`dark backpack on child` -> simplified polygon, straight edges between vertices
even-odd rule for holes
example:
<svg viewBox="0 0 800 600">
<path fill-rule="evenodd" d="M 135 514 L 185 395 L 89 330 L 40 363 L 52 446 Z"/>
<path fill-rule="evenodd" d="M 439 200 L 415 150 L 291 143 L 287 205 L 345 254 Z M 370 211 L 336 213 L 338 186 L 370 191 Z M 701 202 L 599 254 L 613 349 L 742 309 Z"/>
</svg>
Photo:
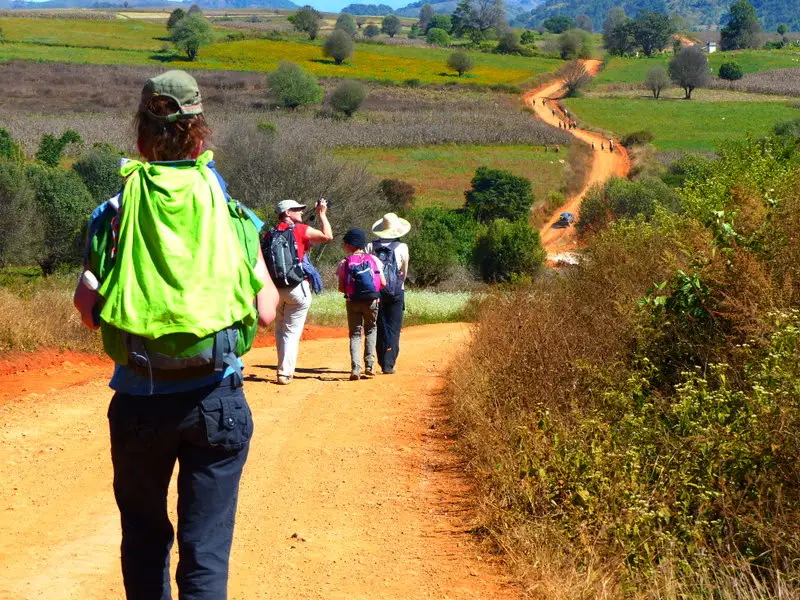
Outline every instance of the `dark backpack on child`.
<svg viewBox="0 0 800 600">
<path fill-rule="evenodd" d="M 382 240 L 376 240 L 372 245 L 372 253 L 380 260 L 383 265 L 383 272 L 386 282 L 386 286 L 380 292 L 388 296 L 399 296 L 403 291 L 404 277 L 400 271 L 396 258 L 395 249 L 399 246 L 400 242 L 396 241 L 386 242 Z"/>
<path fill-rule="evenodd" d="M 366 254 L 355 254 L 348 256 L 345 260 L 345 268 L 347 277 L 345 288 L 346 296 L 351 300 L 359 301 L 364 300 L 374 300 L 379 298 L 381 285 L 379 273 L 377 271 L 377 265 L 374 261 L 374 257 Z"/>
<path fill-rule="evenodd" d="M 294 287 L 306 279 L 307 275 L 299 258 L 294 230 L 294 225 L 284 230 L 280 230 L 276 227 L 268 231 L 264 236 L 261 242 L 262 253 L 269 273 L 277 288 L 289 288 Z"/>
</svg>

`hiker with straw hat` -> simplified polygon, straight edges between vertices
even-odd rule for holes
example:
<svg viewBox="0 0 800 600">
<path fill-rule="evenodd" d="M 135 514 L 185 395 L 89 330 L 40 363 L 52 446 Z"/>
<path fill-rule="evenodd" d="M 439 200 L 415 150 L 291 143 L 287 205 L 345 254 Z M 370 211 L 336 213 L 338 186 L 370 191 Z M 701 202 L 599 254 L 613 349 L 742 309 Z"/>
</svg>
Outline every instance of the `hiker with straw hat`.
<svg viewBox="0 0 800 600">
<path fill-rule="evenodd" d="M 407 245 L 399 240 L 411 230 L 410 222 L 393 213 L 387 213 L 373 225 L 372 232 L 379 238 L 367 245 L 366 251 L 374 255 L 382 262 L 386 285 L 381 291 L 381 298 L 378 317 L 377 348 L 377 360 L 384 374 L 393 374 L 399 351 L 399 341 L 405 307 L 404 284 L 409 269 L 409 250 Z"/>
</svg>

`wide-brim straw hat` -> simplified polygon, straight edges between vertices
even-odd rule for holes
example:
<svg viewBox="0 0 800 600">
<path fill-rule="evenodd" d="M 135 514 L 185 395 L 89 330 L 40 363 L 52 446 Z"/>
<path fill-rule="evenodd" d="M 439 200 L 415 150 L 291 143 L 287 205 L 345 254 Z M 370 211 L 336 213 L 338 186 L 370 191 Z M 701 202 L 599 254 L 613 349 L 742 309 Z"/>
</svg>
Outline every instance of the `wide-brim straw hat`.
<svg viewBox="0 0 800 600">
<path fill-rule="evenodd" d="M 372 232 L 380 238 L 389 239 L 398 238 L 408 233 L 411 228 L 411 224 L 405 219 L 401 218 L 394 213 L 387 213 L 372 226 Z"/>
</svg>

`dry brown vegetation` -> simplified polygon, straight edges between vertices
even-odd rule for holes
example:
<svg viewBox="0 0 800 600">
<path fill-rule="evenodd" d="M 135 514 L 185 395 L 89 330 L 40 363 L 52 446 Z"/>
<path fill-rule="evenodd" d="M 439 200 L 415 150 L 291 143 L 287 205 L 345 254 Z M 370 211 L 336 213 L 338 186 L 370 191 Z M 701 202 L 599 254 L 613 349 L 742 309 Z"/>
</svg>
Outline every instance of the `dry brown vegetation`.
<svg viewBox="0 0 800 600">
<path fill-rule="evenodd" d="M 770 94 L 796 97 L 800 97 L 800 68 L 789 68 L 746 74 L 738 81 L 728 81 L 716 78 L 712 80 L 709 86 L 715 89 L 720 89 L 761 94 Z"/>
</svg>

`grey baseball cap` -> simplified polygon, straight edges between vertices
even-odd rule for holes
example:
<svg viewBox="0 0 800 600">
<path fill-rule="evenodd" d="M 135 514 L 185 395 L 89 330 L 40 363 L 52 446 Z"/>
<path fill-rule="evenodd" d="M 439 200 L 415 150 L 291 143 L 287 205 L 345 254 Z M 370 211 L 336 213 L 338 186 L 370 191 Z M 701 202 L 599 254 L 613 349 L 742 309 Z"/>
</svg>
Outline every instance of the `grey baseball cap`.
<svg viewBox="0 0 800 600">
<path fill-rule="evenodd" d="M 157 115 L 153 113 L 149 113 L 153 118 L 170 123 L 202 113 L 203 109 L 200 92 L 196 80 L 186 72 L 179 70 L 170 70 L 147 81 L 142 91 L 142 99 L 145 106 L 153 96 L 165 96 L 175 101 L 179 108 L 178 112 L 168 115 Z"/>
<path fill-rule="evenodd" d="M 307 205 L 300 204 L 294 200 L 290 199 L 286 199 L 281 201 L 277 203 L 276 208 L 276 213 L 281 214 L 293 209 L 305 209 Z"/>
</svg>

